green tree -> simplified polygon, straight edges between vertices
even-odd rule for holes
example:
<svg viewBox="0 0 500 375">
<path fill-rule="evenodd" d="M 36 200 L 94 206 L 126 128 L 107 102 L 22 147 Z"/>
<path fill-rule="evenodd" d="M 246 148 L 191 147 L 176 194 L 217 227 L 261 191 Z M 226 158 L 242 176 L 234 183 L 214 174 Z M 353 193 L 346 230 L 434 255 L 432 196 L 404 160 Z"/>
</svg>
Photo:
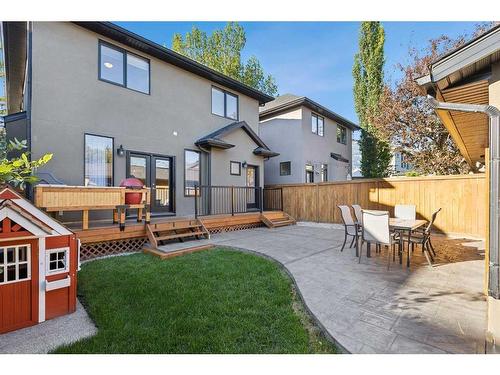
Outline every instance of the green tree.
<svg viewBox="0 0 500 375">
<path fill-rule="evenodd" d="M 242 62 L 241 53 L 246 43 L 246 37 L 244 28 L 236 22 L 230 22 L 222 29 L 215 30 L 210 36 L 195 26 L 184 37 L 179 34 L 175 34 L 172 41 L 172 49 L 177 52 L 226 75 L 252 87 L 275 97 L 278 90 L 274 77 L 270 75 L 266 75 L 258 59 L 254 56 L 250 57 L 246 62 Z"/>
<path fill-rule="evenodd" d="M 15 150 L 20 151 L 27 148 L 27 144 L 26 140 L 20 141 L 16 139 L 13 141 L 7 142 L 6 132 L 4 127 L 0 127 L 0 184 L 9 184 L 24 190 L 26 183 L 34 183 L 38 181 L 38 178 L 33 174 L 37 169 L 51 160 L 53 154 L 46 154 L 37 160 L 29 160 L 29 154 L 26 152 L 21 153 L 20 157 L 12 158 L 8 158 L 8 153 Z"/>
<path fill-rule="evenodd" d="M 359 143 L 361 154 L 361 173 L 365 178 L 384 177 L 388 175 L 391 156 L 389 143 L 372 123 L 372 119 L 378 114 L 380 98 L 384 87 L 383 67 L 384 63 L 384 47 L 385 35 L 384 30 L 380 22 L 362 22 L 359 37 L 359 50 L 354 59 L 353 71 L 354 85 L 354 97 L 355 107 L 362 129 Z"/>
</svg>

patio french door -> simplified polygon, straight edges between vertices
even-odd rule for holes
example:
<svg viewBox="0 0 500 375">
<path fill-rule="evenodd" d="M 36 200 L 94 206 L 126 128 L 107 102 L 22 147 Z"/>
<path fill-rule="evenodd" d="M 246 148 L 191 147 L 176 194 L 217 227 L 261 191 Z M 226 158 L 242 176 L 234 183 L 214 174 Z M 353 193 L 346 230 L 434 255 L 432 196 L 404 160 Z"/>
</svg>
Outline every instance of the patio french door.
<svg viewBox="0 0 500 375">
<path fill-rule="evenodd" d="M 133 152 L 129 152 L 127 156 L 127 177 L 135 177 L 142 181 L 146 186 L 151 188 L 151 211 L 154 213 L 165 213 L 174 211 L 173 194 L 174 181 L 173 166 L 173 158 L 169 156 Z"/>
</svg>

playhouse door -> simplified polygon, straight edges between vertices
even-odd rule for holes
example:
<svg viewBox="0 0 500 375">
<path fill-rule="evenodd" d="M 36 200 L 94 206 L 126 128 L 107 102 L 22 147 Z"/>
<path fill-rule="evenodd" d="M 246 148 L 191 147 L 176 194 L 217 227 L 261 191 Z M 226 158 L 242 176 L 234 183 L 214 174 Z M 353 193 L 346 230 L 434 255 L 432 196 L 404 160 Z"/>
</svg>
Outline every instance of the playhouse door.
<svg viewBox="0 0 500 375">
<path fill-rule="evenodd" d="M 18 241 L 0 242 L 0 334 L 6 332 L 29 326 L 35 324 L 38 320 L 38 247 L 35 241 L 28 241 Z"/>
</svg>

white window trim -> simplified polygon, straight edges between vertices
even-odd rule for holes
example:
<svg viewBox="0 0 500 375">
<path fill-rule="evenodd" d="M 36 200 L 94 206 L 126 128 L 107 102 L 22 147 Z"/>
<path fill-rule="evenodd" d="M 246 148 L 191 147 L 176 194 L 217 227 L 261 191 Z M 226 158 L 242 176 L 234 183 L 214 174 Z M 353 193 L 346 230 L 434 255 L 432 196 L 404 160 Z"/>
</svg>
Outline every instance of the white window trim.
<svg viewBox="0 0 500 375">
<path fill-rule="evenodd" d="M 69 272 L 70 266 L 70 248 L 68 247 L 62 247 L 64 248 L 59 248 L 51 249 L 46 251 L 46 275 L 55 275 Z M 65 257 L 66 261 L 64 269 L 52 270 L 51 272 L 50 267 L 50 255 L 54 253 L 62 252 L 63 250 L 65 253 Z"/>
<path fill-rule="evenodd" d="M 15 263 L 9 263 L 10 266 L 15 265 L 16 267 L 16 278 L 15 280 L 0 282 L 0 285 L 5 285 L 13 283 L 26 281 L 31 280 L 31 244 L 19 244 L 21 245 L 5 246 L 0 246 L 0 247 L 5 249 L 10 248 L 15 248 Z M 18 247 L 27 247 L 27 262 L 18 262 Z M 19 264 L 28 264 L 27 271 L 27 278 L 22 278 L 24 279 L 19 280 Z M 5 281 L 7 277 L 7 253 L 5 250 L 4 255 L 4 261 L 3 263 L 5 275 L 3 276 Z"/>
</svg>

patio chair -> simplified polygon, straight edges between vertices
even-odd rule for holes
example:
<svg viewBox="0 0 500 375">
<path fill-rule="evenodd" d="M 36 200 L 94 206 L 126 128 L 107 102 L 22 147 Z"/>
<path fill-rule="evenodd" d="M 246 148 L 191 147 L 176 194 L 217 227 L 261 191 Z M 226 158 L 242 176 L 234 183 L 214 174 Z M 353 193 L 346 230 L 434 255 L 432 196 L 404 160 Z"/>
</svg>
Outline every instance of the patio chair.
<svg viewBox="0 0 500 375">
<path fill-rule="evenodd" d="M 345 231 L 344 240 L 341 250 L 342 252 L 347 242 L 347 236 L 352 236 L 353 238 L 349 247 L 350 249 L 354 243 L 358 241 L 359 231 L 357 223 L 353 220 L 350 209 L 347 205 L 339 205 L 338 208 L 340 209 Z"/>
<path fill-rule="evenodd" d="M 352 207 L 354 211 L 355 215 L 356 221 L 361 228 L 362 225 L 362 210 L 361 206 L 357 204 L 353 204 Z"/>
<path fill-rule="evenodd" d="M 416 206 L 414 205 L 396 205 L 394 210 L 395 216 L 395 218 L 414 220 L 416 219 Z"/>
<path fill-rule="evenodd" d="M 411 246 L 411 251 L 413 252 L 415 244 L 422 246 L 422 251 L 424 254 L 429 265 L 432 267 L 432 263 L 436 254 L 435 250 L 431 242 L 431 231 L 438 214 L 442 210 L 440 208 L 432 214 L 431 220 L 426 227 L 423 232 L 415 232 L 408 238 L 403 239 L 410 242 L 409 243 Z"/>
<path fill-rule="evenodd" d="M 362 248 L 364 242 L 366 242 L 368 247 L 371 244 L 375 244 L 378 249 L 381 245 L 389 247 L 387 268 L 389 269 L 391 252 L 394 260 L 395 256 L 395 245 L 398 244 L 398 252 L 401 252 L 402 248 L 401 238 L 398 232 L 390 232 L 389 223 L 389 211 L 378 211 L 362 210 L 362 217 L 363 223 L 361 245 L 359 252 L 359 263 L 361 262 Z"/>
</svg>

